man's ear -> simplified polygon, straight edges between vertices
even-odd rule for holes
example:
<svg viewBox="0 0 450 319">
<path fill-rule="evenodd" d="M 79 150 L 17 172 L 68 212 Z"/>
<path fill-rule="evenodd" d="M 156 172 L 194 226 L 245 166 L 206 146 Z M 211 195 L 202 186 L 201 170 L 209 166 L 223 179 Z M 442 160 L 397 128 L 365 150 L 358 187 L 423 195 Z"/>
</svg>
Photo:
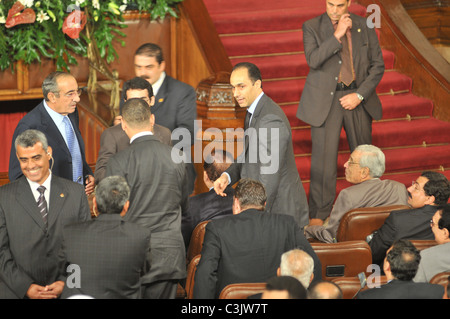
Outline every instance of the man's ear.
<svg viewBox="0 0 450 319">
<path fill-rule="evenodd" d="M 150 107 L 154 105 L 155 103 L 155 96 L 152 96 L 150 99 L 150 105 L 149 103 Z"/>
<path fill-rule="evenodd" d="M 233 214 L 236 215 L 240 213 L 241 207 L 239 201 L 235 196 L 233 199 Z"/>
<path fill-rule="evenodd" d="M 52 157 L 52 150 L 51 146 L 48 146 L 47 149 L 47 156 L 49 157 L 49 161 Z"/>
<path fill-rule="evenodd" d="M 432 196 L 428 196 L 428 198 L 425 202 L 425 205 L 431 205 L 435 204 L 435 196 L 431 195 Z"/>
</svg>

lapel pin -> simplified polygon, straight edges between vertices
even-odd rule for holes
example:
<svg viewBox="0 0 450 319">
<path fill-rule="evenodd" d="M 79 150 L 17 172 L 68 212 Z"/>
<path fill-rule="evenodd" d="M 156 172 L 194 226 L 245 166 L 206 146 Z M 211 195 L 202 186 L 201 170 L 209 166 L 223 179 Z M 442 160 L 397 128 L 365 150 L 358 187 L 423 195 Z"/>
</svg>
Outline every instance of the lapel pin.
<svg viewBox="0 0 450 319">
<path fill-rule="evenodd" d="M 60 195 L 61 198 L 65 197 L 65 196 L 62 192 Z"/>
<path fill-rule="evenodd" d="M 359 28 L 358 27 L 357 32 L 361 32 L 361 29 Z"/>
<path fill-rule="evenodd" d="M 165 100 L 162 98 L 161 98 L 157 101 L 160 103 L 161 103 Z"/>
</svg>

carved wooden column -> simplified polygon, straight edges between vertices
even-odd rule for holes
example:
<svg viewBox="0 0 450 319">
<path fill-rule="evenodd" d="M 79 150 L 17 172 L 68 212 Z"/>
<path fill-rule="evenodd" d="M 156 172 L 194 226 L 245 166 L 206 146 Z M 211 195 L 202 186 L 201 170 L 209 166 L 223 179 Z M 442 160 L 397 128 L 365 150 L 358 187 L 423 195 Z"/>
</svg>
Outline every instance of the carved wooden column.
<svg viewBox="0 0 450 319">
<path fill-rule="evenodd" d="M 197 87 L 197 133 L 195 143 L 193 149 L 193 157 L 197 174 L 195 189 L 196 194 L 203 192 L 208 191 L 203 181 L 203 164 L 205 156 L 211 152 L 214 148 L 227 150 L 236 158 L 239 153 L 242 152 L 243 128 L 246 109 L 238 106 L 234 99 L 231 86 L 229 83 L 230 72 L 221 72 L 215 74 L 208 78 L 201 81 Z"/>
</svg>

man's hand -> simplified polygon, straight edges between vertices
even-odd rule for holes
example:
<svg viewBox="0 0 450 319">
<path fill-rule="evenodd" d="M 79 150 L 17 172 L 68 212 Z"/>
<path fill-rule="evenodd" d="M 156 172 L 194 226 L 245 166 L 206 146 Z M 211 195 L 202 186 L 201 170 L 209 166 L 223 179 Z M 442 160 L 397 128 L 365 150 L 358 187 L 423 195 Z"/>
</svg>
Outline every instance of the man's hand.
<svg viewBox="0 0 450 319">
<path fill-rule="evenodd" d="M 93 176 L 92 175 L 88 175 L 86 182 L 85 191 L 87 196 L 88 196 L 94 191 L 95 187 L 95 180 Z"/>
<path fill-rule="evenodd" d="M 342 107 L 347 110 L 352 110 L 356 108 L 361 102 L 356 93 L 351 93 L 349 94 L 344 96 L 339 100 L 341 104 Z"/>
<path fill-rule="evenodd" d="M 31 284 L 27 292 L 27 296 L 31 299 L 54 299 L 58 298 L 61 294 L 63 290 L 64 286 L 64 282 L 62 281 L 57 281 L 53 283 L 53 284 L 45 286 L 46 287 L 35 284 Z"/>
<path fill-rule="evenodd" d="M 226 174 L 222 174 L 214 183 L 214 189 L 217 194 L 221 196 L 227 196 L 227 194 L 223 192 L 226 188 L 229 182 L 228 181 L 228 177 Z"/>
<path fill-rule="evenodd" d="M 343 14 L 340 18 L 335 32 L 334 31 L 334 36 L 340 41 L 341 38 L 346 34 L 347 30 L 352 28 L 352 21 L 350 17 L 350 14 L 346 13 L 347 14 Z"/>
<path fill-rule="evenodd" d="M 115 117 L 113 123 L 114 126 L 121 123 L 122 117 L 123 116 L 119 115 Z"/>
</svg>

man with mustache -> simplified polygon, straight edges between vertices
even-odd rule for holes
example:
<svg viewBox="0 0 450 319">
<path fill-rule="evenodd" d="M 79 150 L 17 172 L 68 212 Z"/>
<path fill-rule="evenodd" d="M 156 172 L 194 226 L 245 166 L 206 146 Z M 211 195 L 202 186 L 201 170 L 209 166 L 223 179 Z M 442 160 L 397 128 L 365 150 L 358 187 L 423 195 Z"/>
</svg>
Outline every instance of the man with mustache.
<svg viewBox="0 0 450 319">
<path fill-rule="evenodd" d="M 444 175 L 438 172 L 432 171 L 424 171 L 412 184 L 407 190 L 409 195 L 408 204 L 412 209 L 396 211 L 391 213 L 382 226 L 368 238 L 372 253 L 373 264 L 382 265 L 384 259 L 387 251 L 395 241 L 402 239 L 417 240 L 433 240 L 434 236 L 430 226 L 430 220 L 432 219 L 439 207 L 447 203 L 450 195 L 450 183 Z"/>
</svg>

